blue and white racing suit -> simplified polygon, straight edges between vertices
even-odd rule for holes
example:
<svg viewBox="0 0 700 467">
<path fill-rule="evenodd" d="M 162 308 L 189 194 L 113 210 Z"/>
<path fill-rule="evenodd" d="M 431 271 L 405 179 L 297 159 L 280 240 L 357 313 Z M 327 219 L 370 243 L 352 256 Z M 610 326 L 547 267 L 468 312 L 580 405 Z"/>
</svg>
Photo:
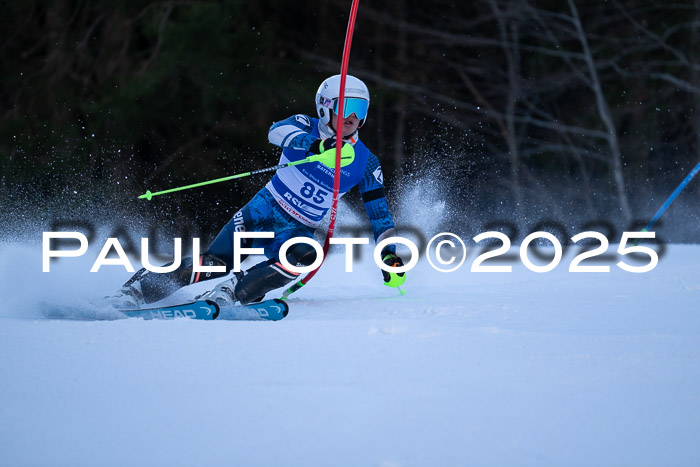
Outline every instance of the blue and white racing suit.
<svg viewBox="0 0 700 467">
<path fill-rule="evenodd" d="M 243 304 L 261 300 L 269 291 L 284 286 L 300 275 L 283 267 L 278 258 L 280 246 L 289 239 L 301 236 L 313 238 L 315 228 L 319 226 L 331 207 L 335 170 L 315 161 L 278 170 L 268 184 L 257 193 L 249 203 L 239 210 L 219 233 L 206 252 L 198 258 L 186 258 L 174 272 L 161 274 L 149 273 L 145 268 L 137 272 L 124 286 L 141 295 L 146 303 L 157 302 L 185 285 L 222 277 L 233 268 L 233 236 L 236 231 L 261 232 L 274 232 L 274 239 L 244 239 L 241 243 L 244 248 L 263 248 L 268 260 L 254 266 L 239 276 L 235 288 L 235 298 Z M 357 137 L 356 132 L 348 141 L 354 145 L 355 155 L 353 162 L 341 168 L 340 196 L 355 186 L 359 186 L 376 242 L 394 235 L 394 224 L 385 199 L 381 166 L 377 159 Z M 319 139 L 333 136 L 329 127 L 320 127 L 317 119 L 301 114 L 273 124 L 269 132 L 269 141 L 282 148 L 281 163 L 300 160 L 308 157 L 310 145 Z M 297 244 L 287 251 L 287 260 L 298 265 L 311 265 L 315 258 L 315 251 L 307 244 Z M 226 272 L 206 273 L 194 272 L 193 262 L 208 266 L 225 265 Z M 395 244 L 385 248 L 395 254 Z M 241 255 L 241 261 L 247 256 Z"/>
<path fill-rule="evenodd" d="M 313 237 L 314 230 L 321 224 L 331 207 L 335 169 L 318 162 L 312 162 L 278 169 L 268 184 L 256 194 L 254 198 L 236 214 L 222 230 L 207 250 L 232 267 L 232 246 L 233 232 L 241 230 L 275 232 L 274 239 L 256 239 L 243 246 L 247 247 L 264 248 L 267 257 L 274 261 L 282 244 L 288 239 L 299 236 Z M 339 196 L 343 195 L 355 186 L 359 188 L 376 242 L 394 235 L 394 224 L 385 198 L 382 171 L 378 160 L 359 139 L 357 133 L 345 140 L 354 146 L 355 156 L 354 161 L 341 169 Z M 305 159 L 310 155 L 309 148 L 317 139 L 331 136 L 330 129 L 319 127 L 319 120 L 302 114 L 298 114 L 271 125 L 268 136 L 269 141 L 283 149 L 279 164 Z M 388 250 L 395 252 L 395 245 L 389 245 Z"/>
</svg>

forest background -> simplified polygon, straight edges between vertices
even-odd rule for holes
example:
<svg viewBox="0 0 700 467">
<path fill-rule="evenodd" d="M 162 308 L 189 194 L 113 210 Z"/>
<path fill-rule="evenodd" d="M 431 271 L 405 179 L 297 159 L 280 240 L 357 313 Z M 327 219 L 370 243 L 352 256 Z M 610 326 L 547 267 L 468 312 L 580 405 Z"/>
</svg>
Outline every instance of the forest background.
<svg viewBox="0 0 700 467">
<path fill-rule="evenodd" d="M 361 1 L 350 61 L 350 72 L 367 82 L 372 96 L 369 117 L 360 137 L 381 160 L 391 204 L 418 192 L 411 202 L 438 201 L 449 213 L 442 228 L 473 235 L 486 230 L 511 230 L 514 243 L 536 228 L 572 235 L 587 229 L 617 232 L 644 225 L 700 158 L 700 1 L 530 1 L 526 0 L 432 1 L 399 0 L 390 2 Z M 135 1 L 25 0 L 3 2 L 0 43 L 0 192 L 4 230 L 18 220 L 39 220 L 45 230 L 107 217 L 115 224 L 137 222 L 204 237 L 215 233 L 268 180 L 265 175 L 145 201 L 135 199 L 139 194 L 276 165 L 280 151 L 266 140 L 270 124 L 299 112 L 315 116 L 313 97 L 322 79 L 338 72 L 351 1 Z M 700 242 L 700 180 L 692 182 L 659 224 L 659 236 L 671 241 Z M 359 195 L 348 196 L 348 208 L 362 211 Z M 398 220 L 410 225 L 410 214 Z"/>
</svg>

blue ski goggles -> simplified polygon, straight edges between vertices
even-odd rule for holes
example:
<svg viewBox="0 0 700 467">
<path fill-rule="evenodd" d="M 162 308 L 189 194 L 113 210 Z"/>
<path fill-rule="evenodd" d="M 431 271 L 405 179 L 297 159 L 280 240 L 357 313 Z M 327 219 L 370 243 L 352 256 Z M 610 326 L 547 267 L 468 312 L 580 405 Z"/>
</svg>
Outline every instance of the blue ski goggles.
<svg viewBox="0 0 700 467">
<path fill-rule="evenodd" d="M 354 113 L 359 120 L 362 120 L 366 118 L 368 111 L 369 102 L 367 100 L 360 98 L 345 98 L 343 108 L 343 118 L 347 118 Z M 338 100 L 337 98 L 333 100 L 333 107 L 332 109 L 335 114 L 338 115 Z"/>
</svg>

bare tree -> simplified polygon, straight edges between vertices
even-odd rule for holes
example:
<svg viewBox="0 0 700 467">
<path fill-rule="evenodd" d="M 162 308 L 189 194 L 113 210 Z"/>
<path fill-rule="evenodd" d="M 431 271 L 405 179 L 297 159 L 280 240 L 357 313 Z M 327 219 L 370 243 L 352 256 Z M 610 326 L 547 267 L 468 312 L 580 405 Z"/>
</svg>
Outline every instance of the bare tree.
<svg viewBox="0 0 700 467">
<path fill-rule="evenodd" d="M 610 151 L 611 163 L 621 210 L 627 225 L 631 221 L 632 215 L 625 187 L 625 181 L 621 150 L 616 128 L 613 119 L 599 76 L 596 63 L 589 47 L 588 41 L 574 0 L 567 0 L 572 15 L 572 19 L 576 34 L 583 50 L 583 57 L 588 73 L 588 84 L 595 96 L 598 112 L 607 133 L 607 141 Z"/>
<path fill-rule="evenodd" d="M 507 95 L 505 105 L 505 122 L 503 134 L 507 146 L 510 163 L 510 169 L 511 187 L 518 217 L 522 218 L 523 198 L 520 176 L 520 145 L 516 133 L 516 115 L 518 103 L 520 99 L 521 89 L 520 83 L 522 79 L 521 74 L 519 40 L 519 25 L 522 17 L 519 13 L 517 2 L 509 2 L 507 7 L 509 11 L 505 12 L 501 10 L 496 0 L 489 0 L 490 7 L 497 22 L 501 48 L 505 58 L 507 69 Z"/>
</svg>

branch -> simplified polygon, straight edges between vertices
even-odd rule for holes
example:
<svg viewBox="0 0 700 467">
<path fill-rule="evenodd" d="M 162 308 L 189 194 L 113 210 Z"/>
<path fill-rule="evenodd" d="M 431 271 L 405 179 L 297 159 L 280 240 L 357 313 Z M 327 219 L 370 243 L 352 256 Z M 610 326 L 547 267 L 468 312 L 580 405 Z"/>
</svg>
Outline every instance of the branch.
<svg viewBox="0 0 700 467">
<path fill-rule="evenodd" d="M 139 76 L 143 75 L 155 60 L 159 53 L 163 43 L 163 32 L 166 23 L 174 8 L 173 2 L 167 2 L 166 5 L 165 10 L 160 20 L 158 28 L 158 35 L 157 42 L 151 54 L 148 59 L 144 63 L 138 73 Z"/>
<path fill-rule="evenodd" d="M 405 92 L 416 100 L 416 94 L 431 98 L 454 108 L 468 110 L 484 118 L 505 118 L 505 114 L 498 112 L 492 112 L 486 111 L 472 104 L 440 94 L 427 87 L 409 84 L 390 79 L 373 72 L 357 68 L 355 74 L 387 87 Z M 513 120 L 520 123 L 528 123 L 543 128 L 565 131 L 585 137 L 595 137 L 607 140 L 609 136 L 607 132 L 559 123 L 553 123 L 529 117 L 525 118 L 517 116 Z M 336 71 L 340 65 L 335 61 L 311 52 L 300 52 L 303 58 L 315 61 L 329 71 Z M 448 121 L 436 112 L 431 115 L 444 121 Z M 449 118 L 450 123 L 456 119 Z M 459 127 L 465 127 L 461 123 Z"/>
</svg>

